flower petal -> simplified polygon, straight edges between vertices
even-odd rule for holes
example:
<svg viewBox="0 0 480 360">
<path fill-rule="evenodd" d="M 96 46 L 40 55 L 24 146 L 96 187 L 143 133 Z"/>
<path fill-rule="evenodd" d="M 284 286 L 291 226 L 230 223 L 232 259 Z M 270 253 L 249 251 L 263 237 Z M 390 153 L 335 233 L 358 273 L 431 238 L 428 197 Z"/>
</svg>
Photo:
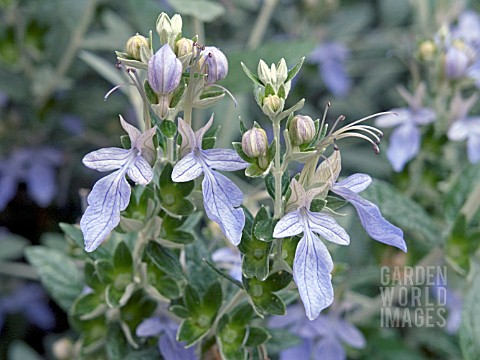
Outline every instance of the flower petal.
<svg viewBox="0 0 480 360">
<path fill-rule="evenodd" d="M 190 181 L 200 176 L 203 171 L 203 169 L 200 163 L 192 152 L 187 154 L 174 166 L 171 177 L 173 182 L 185 182 Z"/>
<path fill-rule="evenodd" d="M 470 163 L 474 164 L 480 161 L 480 134 L 471 134 L 468 139 L 467 142 L 467 152 Z"/>
<path fill-rule="evenodd" d="M 203 138 L 206 133 L 210 128 L 213 123 L 213 113 L 212 115 L 206 125 L 205 125 L 201 128 L 195 132 L 195 136 L 196 142 L 197 147 L 200 148 L 202 147 L 202 142 Z"/>
<path fill-rule="evenodd" d="M 142 185 L 147 185 L 153 178 L 154 174 L 152 169 L 146 159 L 141 156 L 136 156 L 133 162 L 128 168 L 127 173 L 130 178 L 136 183 Z"/>
<path fill-rule="evenodd" d="M 322 339 L 316 343 L 313 352 L 317 357 L 323 360 L 343 360 L 347 359 L 345 350 L 340 342 L 335 337 L 329 336 Z"/>
<path fill-rule="evenodd" d="M 146 159 L 149 164 L 153 165 L 155 159 L 156 153 L 154 145 L 152 139 L 156 132 L 156 126 L 148 130 L 140 135 L 134 143 L 132 143 L 132 146 L 141 151 L 141 155 Z"/>
<path fill-rule="evenodd" d="M 370 184 L 372 180 L 369 175 L 360 173 L 356 173 L 338 182 L 332 186 L 332 192 L 336 188 L 343 187 L 347 188 L 356 193 L 358 193 L 366 189 Z"/>
<path fill-rule="evenodd" d="M 130 158 L 134 156 L 135 152 L 131 150 L 124 149 L 113 147 L 108 148 L 104 148 L 91 152 L 84 156 L 82 161 L 84 165 L 92 169 L 103 172 L 106 171 L 116 170 L 120 168 L 129 161 Z"/>
<path fill-rule="evenodd" d="M 280 238 L 297 235 L 304 231 L 304 227 L 302 222 L 300 220 L 300 215 L 299 211 L 294 211 L 289 213 L 282 217 L 276 225 L 274 229 L 273 236 L 276 238 Z"/>
<path fill-rule="evenodd" d="M 201 150 L 201 154 L 202 158 L 209 167 L 209 168 L 218 170 L 227 171 L 234 171 L 244 169 L 250 164 L 240 158 L 240 157 L 236 151 L 231 149 L 225 149 L 217 148 L 215 149 Z"/>
<path fill-rule="evenodd" d="M 319 213 L 310 212 L 308 211 L 306 215 L 308 223 L 310 230 L 318 234 L 323 238 L 334 243 L 341 245 L 348 245 L 350 242 L 350 238 L 346 231 L 331 217 L 327 215 Z"/>
<path fill-rule="evenodd" d="M 124 119 L 120 114 L 120 121 L 122 128 L 126 131 L 129 136 L 132 146 L 133 147 L 137 140 L 140 136 L 141 134 L 140 130 L 135 127 L 124 120 Z"/>
<path fill-rule="evenodd" d="M 395 108 L 390 110 L 391 114 L 382 115 L 376 118 L 375 122 L 375 126 L 382 127 L 394 127 L 403 125 L 411 122 L 411 110 L 407 108 Z"/>
<path fill-rule="evenodd" d="M 436 112 L 429 108 L 421 108 L 412 112 L 413 121 L 418 125 L 424 125 L 428 124 L 432 122 L 436 119 Z"/>
<path fill-rule="evenodd" d="M 313 341 L 308 339 L 304 339 L 301 344 L 286 349 L 280 352 L 280 360 L 303 359 L 310 359 L 310 357 L 312 350 L 313 345 Z"/>
<path fill-rule="evenodd" d="M 298 287 L 299 293 L 305 308 L 307 317 L 311 320 L 314 320 L 324 308 L 328 307 L 333 301 L 334 296 L 330 273 L 333 269 L 333 262 L 329 253 L 323 242 L 319 239 L 310 231 L 306 231 L 297 246 L 293 267 L 294 280 Z"/>
<path fill-rule="evenodd" d="M 336 336 L 341 340 L 354 348 L 360 349 L 366 347 L 366 341 L 364 335 L 355 326 L 344 319 L 338 319 L 336 320 L 337 326 L 335 332 Z"/>
<path fill-rule="evenodd" d="M 195 135 L 192 129 L 183 119 L 179 118 L 178 119 L 178 130 L 182 138 L 182 141 L 180 151 L 180 156 L 182 157 L 187 153 L 198 147 L 196 140 Z"/>
<path fill-rule="evenodd" d="M 164 359 L 175 360 L 196 360 L 197 358 L 195 354 L 195 347 L 185 348 L 185 342 L 178 342 L 175 337 L 175 332 L 166 332 L 160 337 L 158 345 L 161 354 Z"/>
<path fill-rule="evenodd" d="M 131 191 L 130 187 L 124 176 L 123 172 L 117 171 L 99 180 L 94 186 L 87 199 L 89 205 L 81 219 L 80 224 L 84 236 L 85 246 L 85 250 L 88 252 L 95 250 L 118 224 L 120 220 L 120 212 L 126 208 L 129 202 Z"/>
<path fill-rule="evenodd" d="M 420 148 L 420 133 L 416 126 L 410 123 L 396 128 L 391 134 L 389 147 L 387 151 L 387 157 L 392 165 L 393 169 L 397 172 L 400 172 L 408 161 L 415 157 Z"/>
<path fill-rule="evenodd" d="M 354 206 L 359 216 L 362 225 L 370 236 L 375 240 L 398 248 L 405 252 L 407 251 L 407 247 L 403 238 L 403 234 L 402 230 L 389 222 L 383 217 L 378 206 L 360 196 L 346 187 L 337 188 L 331 190 L 343 197 Z"/>
<path fill-rule="evenodd" d="M 226 177 L 214 171 L 208 170 L 205 174 L 202 184 L 205 211 L 209 218 L 219 224 L 223 233 L 235 246 L 239 244 L 241 240 L 242 231 L 245 223 L 245 215 L 243 210 L 235 207 L 240 206 L 243 200 L 243 195 L 238 187 L 230 180 Z"/>
<path fill-rule="evenodd" d="M 152 317 L 144 320 L 137 326 L 136 331 L 136 335 L 139 337 L 143 337 L 158 336 L 166 327 L 159 317 Z"/>
<path fill-rule="evenodd" d="M 26 181 L 27 183 L 27 191 L 30 196 L 39 206 L 44 207 L 48 206 L 52 201 L 55 195 L 56 189 L 55 169 L 53 168 L 52 164 L 49 164 L 44 161 L 39 160 L 32 164 L 28 172 Z"/>
</svg>

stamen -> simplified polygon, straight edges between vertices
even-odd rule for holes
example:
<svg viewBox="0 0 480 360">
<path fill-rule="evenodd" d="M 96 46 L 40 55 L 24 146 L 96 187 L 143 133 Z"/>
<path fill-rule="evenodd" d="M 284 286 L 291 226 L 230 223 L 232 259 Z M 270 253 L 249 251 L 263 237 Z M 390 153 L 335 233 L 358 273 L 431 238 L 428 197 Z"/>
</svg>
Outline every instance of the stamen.
<svg viewBox="0 0 480 360">
<path fill-rule="evenodd" d="M 328 134 L 329 137 L 331 135 L 338 124 L 340 122 L 345 120 L 345 116 L 344 115 L 340 115 L 335 122 L 332 127 L 329 133 Z"/>
<path fill-rule="evenodd" d="M 337 140 L 339 140 L 343 138 L 351 137 L 355 137 L 363 139 L 369 142 L 374 147 L 378 148 L 378 145 L 371 139 L 365 135 L 358 133 L 352 132 L 354 133 L 346 133 L 340 134 L 337 138 Z"/>
<path fill-rule="evenodd" d="M 332 104 L 328 101 L 325 107 L 325 108 L 322 119 L 319 129 L 320 132 L 322 132 L 323 127 L 325 123 L 328 110 L 331 105 Z"/>
<path fill-rule="evenodd" d="M 372 130 L 376 128 L 365 125 L 359 125 L 348 128 L 344 133 L 349 132 L 353 130 L 362 131 L 370 135 L 374 138 L 377 143 L 380 143 L 380 137 Z"/>
<path fill-rule="evenodd" d="M 114 87 L 110 90 L 108 91 L 104 97 L 104 101 L 106 101 L 110 95 L 121 87 L 123 86 L 134 85 L 130 83 L 122 83 L 124 84 L 120 84 Z"/>
</svg>

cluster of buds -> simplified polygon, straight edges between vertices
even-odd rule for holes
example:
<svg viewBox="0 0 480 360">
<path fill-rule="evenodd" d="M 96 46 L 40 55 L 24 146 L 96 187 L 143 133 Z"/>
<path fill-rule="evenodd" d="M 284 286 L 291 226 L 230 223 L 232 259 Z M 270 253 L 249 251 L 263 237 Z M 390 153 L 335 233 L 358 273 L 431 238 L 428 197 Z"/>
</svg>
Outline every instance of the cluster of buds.
<svg viewBox="0 0 480 360">
<path fill-rule="evenodd" d="M 226 77 L 228 70 L 228 62 L 226 57 L 218 48 L 201 46 L 197 45 L 197 38 L 189 39 L 182 36 L 182 17 L 177 14 L 170 18 L 167 14 L 161 13 L 156 22 L 156 30 L 160 39 L 161 48 L 155 52 L 152 46 L 152 33 L 150 32 L 149 38 L 137 34 L 129 39 L 126 44 L 125 52 L 116 52 L 119 62 L 129 68 L 144 70 L 148 71 L 148 81 L 141 84 L 138 77 L 134 79 L 134 83 L 145 96 L 157 116 L 161 119 L 171 118 L 177 112 L 182 109 L 182 102 L 186 96 L 190 96 L 189 102 L 198 108 L 206 108 L 224 96 L 227 91 L 215 83 Z M 218 88 L 212 92 L 211 86 Z M 185 91 L 190 86 L 190 92 Z"/>
</svg>

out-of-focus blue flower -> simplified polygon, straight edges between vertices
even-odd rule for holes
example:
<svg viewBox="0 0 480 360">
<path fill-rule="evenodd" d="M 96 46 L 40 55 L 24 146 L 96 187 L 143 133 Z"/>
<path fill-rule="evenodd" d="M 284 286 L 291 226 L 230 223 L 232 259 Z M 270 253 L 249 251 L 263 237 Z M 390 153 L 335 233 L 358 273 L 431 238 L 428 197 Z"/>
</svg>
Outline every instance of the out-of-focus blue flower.
<svg viewBox="0 0 480 360">
<path fill-rule="evenodd" d="M 88 197 L 88 206 L 80 222 L 85 241 L 85 250 L 89 252 L 95 250 L 118 224 L 120 220 L 120 214 L 128 205 L 130 199 L 131 189 L 125 177 L 127 174 L 136 184 L 147 185 L 153 178 L 153 171 L 151 167 L 155 154 L 152 139 L 156 130 L 155 126 L 142 134 L 138 129 L 129 124 L 120 116 L 121 125 L 128 134 L 131 142 L 131 149 L 113 148 L 105 148 L 89 153 L 84 157 L 83 162 L 87 167 L 100 171 L 106 171 L 117 170 L 96 182 Z"/>
<path fill-rule="evenodd" d="M 336 96 L 342 97 L 347 95 L 351 87 L 351 80 L 346 71 L 345 64 L 350 55 L 350 50 L 341 44 L 336 42 L 324 42 L 315 48 L 308 58 L 308 60 L 312 63 L 318 64 L 320 74 L 327 88 Z"/>
<path fill-rule="evenodd" d="M 400 172 L 404 167 L 406 163 L 416 156 L 420 149 L 421 137 L 419 126 L 428 124 L 434 121 L 436 117 L 435 112 L 429 108 L 422 107 L 422 103 L 425 90 L 425 85 L 422 83 L 413 95 L 408 93 L 404 88 L 399 88 L 400 95 L 406 100 L 409 106 L 408 108 L 396 108 L 389 111 L 393 114 L 388 114 L 380 116 L 376 119 L 376 126 L 383 127 L 395 127 L 390 137 L 390 141 L 387 153 L 387 157 L 396 172 Z"/>
<path fill-rule="evenodd" d="M 321 314 L 318 318 L 313 321 L 308 321 L 299 305 L 294 305 L 287 308 L 287 314 L 281 317 L 277 316 L 272 317 L 268 324 L 272 327 L 286 327 L 293 333 L 301 337 L 302 341 L 300 345 L 282 351 L 280 355 L 280 360 L 300 359 L 329 360 L 341 360 L 346 359 L 345 344 L 357 349 L 365 348 L 366 342 L 363 334 L 352 324 L 342 317 L 342 311 L 340 307 L 332 309 L 328 314 Z"/>
<path fill-rule="evenodd" d="M 375 240 L 399 248 L 406 253 L 407 249 L 402 230 L 389 222 L 383 217 L 378 206 L 367 200 L 361 197 L 358 193 L 366 189 L 370 184 L 372 180 L 369 175 L 357 173 L 352 175 L 347 178 L 336 183 L 331 187 L 331 191 L 342 197 L 354 206 L 360 219 L 362 225 L 370 236 Z"/>
<path fill-rule="evenodd" d="M 85 132 L 85 128 L 84 124 L 81 119 L 77 116 L 73 115 L 66 115 L 61 118 L 61 124 L 64 129 L 69 133 L 76 136 L 81 135 Z"/>
<path fill-rule="evenodd" d="M 238 248 L 225 247 L 215 250 L 212 254 L 212 260 L 219 266 L 228 270 L 231 277 L 238 281 L 242 281 L 242 260 L 241 255 Z"/>
<path fill-rule="evenodd" d="M 186 349 L 184 343 L 176 341 L 176 334 L 179 326 L 169 318 L 162 315 L 161 316 L 148 318 L 141 322 L 136 329 L 136 335 L 140 337 L 154 337 L 159 336 L 158 346 L 160 353 L 164 359 L 179 360 L 197 360 L 193 347 Z"/>
<path fill-rule="evenodd" d="M 19 287 L 12 293 L 4 297 L 0 298 L 0 332 L 7 314 L 16 314 L 20 313 L 24 315 L 27 321 L 45 330 L 48 330 L 53 328 L 55 324 L 55 315 L 48 305 L 48 298 L 40 285 L 33 283 L 29 283 Z"/>
<path fill-rule="evenodd" d="M 453 122 L 447 133 L 448 138 L 453 141 L 460 141 L 467 140 L 467 155 L 470 163 L 474 164 L 480 161 L 480 117 L 476 116 L 472 117 L 467 116 L 468 113 L 472 106 L 476 103 L 478 96 L 474 94 L 468 98 L 464 99 L 458 92 L 454 97 L 451 103 L 451 118 Z"/>
<path fill-rule="evenodd" d="M 448 311 L 448 316 L 446 320 L 446 325 L 445 329 L 447 333 L 452 334 L 456 334 L 458 331 L 461 324 L 462 319 L 463 303 L 463 299 L 462 295 L 458 291 L 454 290 L 445 283 L 443 281 L 444 279 L 438 276 L 434 279 L 434 285 L 432 289 L 433 296 L 440 302 L 444 304 Z"/>
<path fill-rule="evenodd" d="M 480 18 L 479 14 L 472 10 L 468 10 L 459 15 L 457 25 L 452 28 L 452 37 L 454 38 L 461 39 L 472 45 L 476 46 L 480 46 Z"/>
<path fill-rule="evenodd" d="M 56 168 L 63 162 L 63 157 L 60 151 L 52 147 L 42 146 L 44 147 L 18 149 L 12 152 L 9 157 L 5 158 L 0 161 L 0 211 L 4 209 L 16 193 L 18 184 L 25 183 L 27 188 L 28 195 L 34 200 L 36 204 L 42 207 L 48 206 L 54 198 L 57 186 L 55 176 Z"/>
<path fill-rule="evenodd" d="M 202 140 L 204 135 L 213 124 L 213 115 L 206 125 L 194 133 L 192 129 L 186 122 L 179 118 L 178 123 L 179 132 L 182 136 L 181 159 L 175 166 L 172 173 L 172 180 L 176 182 L 185 182 L 190 181 L 204 174 L 204 178 L 202 182 L 203 199 L 206 215 L 218 224 L 224 234 L 235 246 L 240 243 L 242 232 L 245 222 L 245 215 L 242 209 L 238 208 L 243 200 L 243 195 L 240 189 L 230 179 L 214 170 L 233 171 L 247 168 L 248 163 L 241 159 L 233 149 L 202 149 Z"/>
<path fill-rule="evenodd" d="M 311 321 L 318 317 L 321 311 L 333 302 L 334 294 L 330 273 L 333 269 L 333 261 L 326 247 L 316 234 L 329 241 L 342 245 L 349 245 L 350 237 L 346 232 L 331 216 L 317 212 L 309 211 L 312 200 L 318 193 L 313 190 L 305 191 L 302 186 L 296 179 L 292 179 L 290 187 L 292 191 L 291 197 L 296 198 L 297 209 L 288 213 L 279 220 L 274 229 L 273 236 L 279 238 L 294 236 L 303 232 L 303 236 L 297 246 L 293 267 L 293 276 L 306 311 L 307 316 Z"/>
</svg>

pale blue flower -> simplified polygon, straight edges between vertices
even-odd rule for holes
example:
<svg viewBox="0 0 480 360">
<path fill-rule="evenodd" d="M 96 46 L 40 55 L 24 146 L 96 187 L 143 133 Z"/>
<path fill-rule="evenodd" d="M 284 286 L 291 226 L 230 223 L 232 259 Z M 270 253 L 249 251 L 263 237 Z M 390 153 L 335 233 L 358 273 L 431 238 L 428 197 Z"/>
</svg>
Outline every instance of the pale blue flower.
<svg viewBox="0 0 480 360">
<path fill-rule="evenodd" d="M 178 123 L 178 128 L 182 138 L 181 159 L 175 166 L 172 173 L 172 180 L 176 182 L 185 182 L 195 179 L 203 173 L 204 177 L 202 183 L 203 199 L 206 214 L 210 219 L 218 224 L 226 237 L 235 245 L 240 244 L 242 232 L 245 222 L 245 215 L 242 209 L 238 208 L 242 203 L 243 195 L 240 189 L 230 179 L 214 170 L 233 171 L 246 168 L 249 164 L 241 159 L 233 149 L 202 149 L 202 140 L 204 135 L 213 124 L 213 115 L 206 125 L 194 133 L 192 129 L 186 122 L 179 118 Z"/>
<path fill-rule="evenodd" d="M 457 24 L 452 30 L 452 34 L 453 38 L 461 39 L 470 44 L 476 46 L 480 46 L 480 18 L 479 14 L 472 10 L 468 10 L 459 15 Z"/>
<path fill-rule="evenodd" d="M 206 74 L 207 72 L 206 82 L 210 85 L 216 83 L 216 82 L 225 78 L 228 72 L 228 61 L 225 55 L 218 48 L 211 46 L 206 47 L 202 50 L 201 57 L 202 55 L 206 66 Z"/>
<path fill-rule="evenodd" d="M 41 207 L 47 207 L 54 199 L 57 187 L 56 178 L 56 168 L 63 162 L 63 156 L 59 150 L 52 147 L 43 147 L 15 149 L 7 158 L 0 160 L 0 211 L 4 209 L 17 192 L 18 183 L 25 183 L 27 188 L 28 195 Z"/>
<path fill-rule="evenodd" d="M 163 316 L 147 318 L 140 323 L 136 329 L 136 335 L 140 337 L 154 337 L 159 336 L 158 346 L 160 353 L 164 359 L 175 360 L 197 360 L 193 347 L 186 349 L 184 342 L 178 342 L 176 339 L 176 334 L 178 329 L 178 325 L 168 317 L 161 315 Z"/>
<path fill-rule="evenodd" d="M 360 219 L 362 225 L 370 236 L 375 240 L 399 248 L 406 253 L 407 249 L 403 236 L 402 230 L 389 222 L 383 217 L 378 206 L 367 200 L 361 197 L 358 193 L 366 189 L 370 184 L 372 180 L 369 175 L 357 173 L 352 175 L 347 178 L 336 183 L 331 187 L 331 191 L 342 197 L 354 206 Z"/>
<path fill-rule="evenodd" d="M 446 319 L 446 324 L 445 329 L 447 333 L 452 334 L 456 334 L 460 327 L 462 321 L 463 303 L 463 298 L 462 294 L 458 291 L 453 289 L 446 284 L 446 279 L 441 277 L 437 275 L 434 280 L 434 285 L 431 289 L 433 297 L 437 299 L 441 305 L 445 305 L 448 311 L 448 315 Z"/>
<path fill-rule="evenodd" d="M 400 95 L 407 101 L 409 108 L 397 108 L 390 110 L 391 114 L 379 116 L 376 120 L 376 126 L 383 127 L 395 127 L 390 137 L 390 141 L 387 153 L 387 157 L 396 172 L 400 172 L 404 168 L 405 164 L 416 156 L 420 149 L 421 137 L 419 126 L 428 124 L 434 121 L 436 117 L 435 112 L 429 108 L 422 107 L 422 101 L 425 91 L 425 85 L 421 84 L 413 95 L 408 93 L 405 89 L 399 88 Z"/>
<path fill-rule="evenodd" d="M 357 349 L 365 348 L 366 342 L 363 334 L 352 324 L 342 317 L 341 307 L 332 309 L 328 314 L 321 314 L 314 321 L 309 321 L 304 315 L 299 305 L 294 305 L 287 308 L 287 314 L 284 316 L 274 316 L 269 322 L 270 327 L 276 327 L 287 328 L 293 333 L 301 338 L 302 342 L 297 346 L 283 350 L 280 354 L 280 360 L 301 359 L 326 360 L 341 360 L 346 359 L 345 344 Z"/>
<path fill-rule="evenodd" d="M 178 86 L 180 82 L 182 73 L 182 65 L 179 59 L 175 55 L 169 44 L 164 44 L 150 59 L 148 65 L 148 81 L 152 89 L 159 94 L 167 94 L 173 92 Z"/>
<path fill-rule="evenodd" d="M 212 254 L 212 260 L 221 268 L 227 269 L 230 276 L 235 280 L 242 281 L 242 260 L 240 252 L 236 246 L 235 248 L 229 247 L 225 247 L 215 250 Z"/>
<path fill-rule="evenodd" d="M 351 87 L 352 82 L 346 71 L 345 64 L 350 55 L 349 49 L 337 42 L 325 42 L 316 47 L 310 55 L 308 60 L 312 63 L 318 64 L 319 71 L 324 82 L 329 91 L 336 96 L 342 97 L 347 95 Z"/>
<path fill-rule="evenodd" d="M 121 125 L 128 134 L 131 142 L 131 149 L 113 148 L 105 148 L 89 153 L 83 159 L 83 163 L 88 167 L 100 171 L 106 171 L 117 170 L 97 181 L 87 199 L 88 206 L 80 222 L 85 242 L 85 250 L 90 253 L 99 246 L 120 221 L 120 212 L 126 209 L 130 199 L 131 189 L 124 175 L 126 175 L 137 184 L 146 185 L 153 179 L 153 171 L 150 164 L 154 161 L 154 151 L 152 139 L 157 128 L 152 128 L 142 134 L 139 130 L 129 124 L 120 116 Z"/>
<path fill-rule="evenodd" d="M 304 234 L 297 246 L 293 267 L 293 276 L 306 311 L 307 317 L 311 320 L 317 318 L 321 311 L 333 302 L 334 294 L 330 274 L 333 269 L 333 261 L 326 247 L 316 234 L 329 241 L 342 245 L 348 245 L 350 241 L 349 235 L 331 216 L 309 210 L 311 202 L 318 193 L 311 190 L 306 192 L 296 179 L 292 179 L 291 185 L 292 193 L 297 199 L 298 208 L 282 217 L 274 228 L 273 237 L 280 238 Z"/>
<path fill-rule="evenodd" d="M 474 164 L 480 161 L 480 117 L 466 117 L 456 120 L 451 126 L 448 131 L 447 135 L 450 140 L 455 141 L 460 141 L 467 140 L 467 153 L 470 163 Z"/>
</svg>

